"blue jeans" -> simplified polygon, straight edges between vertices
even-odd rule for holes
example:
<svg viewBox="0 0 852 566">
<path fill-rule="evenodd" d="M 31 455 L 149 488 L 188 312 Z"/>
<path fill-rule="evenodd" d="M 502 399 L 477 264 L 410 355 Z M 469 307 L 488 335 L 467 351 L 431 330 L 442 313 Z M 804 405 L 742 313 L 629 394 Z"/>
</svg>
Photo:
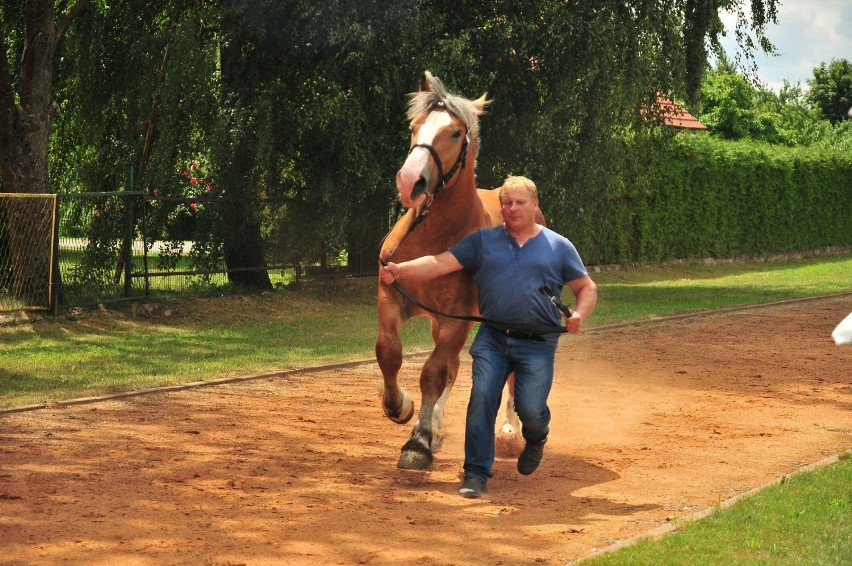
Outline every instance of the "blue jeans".
<svg viewBox="0 0 852 566">
<path fill-rule="evenodd" d="M 510 373 L 515 371 L 515 407 L 522 425 L 522 434 L 527 442 L 537 442 L 546 439 L 549 433 L 550 413 L 547 401 L 553 382 L 555 353 L 560 333 L 543 334 L 544 341 L 538 341 L 509 337 L 499 330 L 482 324 L 470 348 L 472 359 L 472 387 L 467 412 L 465 438 L 465 475 L 475 477 L 481 481 L 491 478 L 494 455 L 496 417 L 500 407 L 503 388 Z"/>
</svg>

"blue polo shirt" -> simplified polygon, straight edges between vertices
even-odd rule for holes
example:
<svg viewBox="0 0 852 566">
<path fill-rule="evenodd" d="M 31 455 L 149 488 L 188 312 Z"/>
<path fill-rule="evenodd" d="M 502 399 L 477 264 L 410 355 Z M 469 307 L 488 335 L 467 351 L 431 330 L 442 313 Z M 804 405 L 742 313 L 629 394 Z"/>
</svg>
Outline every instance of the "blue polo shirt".
<svg viewBox="0 0 852 566">
<path fill-rule="evenodd" d="M 539 289 L 543 286 L 550 288 L 558 299 L 565 284 L 588 274 L 575 247 L 568 239 L 545 227 L 535 236 L 520 247 L 502 226 L 478 229 L 449 249 L 463 267 L 470 273 L 477 285 L 479 293 L 479 308 L 483 317 L 509 323 L 520 323 L 530 325 L 562 325 L 561 312 L 551 303 L 548 296 Z"/>
</svg>

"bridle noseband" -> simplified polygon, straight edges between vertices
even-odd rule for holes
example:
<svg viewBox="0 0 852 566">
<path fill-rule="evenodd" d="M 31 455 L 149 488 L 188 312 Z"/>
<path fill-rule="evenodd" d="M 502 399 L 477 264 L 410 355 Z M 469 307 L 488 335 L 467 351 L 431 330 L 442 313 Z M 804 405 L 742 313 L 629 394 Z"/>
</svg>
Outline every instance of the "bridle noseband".
<svg viewBox="0 0 852 566">
<path fill-rule="evenodd" d="M 458 170 L 466 166 L 466 156 L 469 146 L 469 130 L 466 130 L 464 140 L 457 160 L 448 173 L 444 175 L 441 159 L 436 149 L 431 144 L 421 143 L 412 145 L 410 149 L 409 154 L 416 148 L 421 147 L 426 149 L 430 154 L 438 169 L 438 175 L 439 181 L 431 191 L 426 191 L 427 198 L 430 194 L 434 197 L 449 181 Z"/>
</svg>

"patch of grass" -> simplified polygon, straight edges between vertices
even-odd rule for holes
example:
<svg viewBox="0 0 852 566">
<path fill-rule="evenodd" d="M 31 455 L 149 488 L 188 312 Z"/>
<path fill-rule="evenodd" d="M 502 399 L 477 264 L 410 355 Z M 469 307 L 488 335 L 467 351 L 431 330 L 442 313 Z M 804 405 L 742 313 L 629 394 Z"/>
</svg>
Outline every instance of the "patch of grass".
<svg viewBox="0 0 852 566">
<path fill-rule="evenodd" d="M 629 547 L 582 562 L 590 566 L 683 564 L 718 565 L 753 564 L 818 565 L 848 564 L 852 551 L 852 459 L 847 455 L 836 464 L 808 473 L 797 475 L 741 501 L 725 511 L 715 513 L 703 520 L 688 525 L 678 532 L 659 540 L 646 540 Z"/>
<path fill-rule="evenodd" d="M 24 324 L 0 332 L 4 361 L 0 381 L 1 405 L 10 406 L 44 402 L 258 372 L 272 371 L 370 357 L 374 346 L 377 324 L 374 306 L 358 305 L 345 308 L 305 297 L 298 299 L 277 295 L 194 300 L 184 305 L 155 305 L 159 314 L 152 318 L 133 318 L 131 313 L 118 314 L 114 307 L 108 317 L 97 312 Z M 407 351 L 424 349 L 431 344 L 426 320 L 416 320 L 405 327 L 403 337 Z"/>
<path fill-rule="evenodd" d="M 0 374 L 0 406 L 14 406 L 251 373 L 315 365 L 325 362 L 372 358 L 377 328 L 375 299 L 376 285 L 374 279 L 347 279 L 253 295 L 232 295 L 137 305 L 124 303 L 101 309 L 78 309 L 55 318 L 15 319 L 0 326 L 0 350 L 3 359 Z M 706 265 L 701 263 L 636 268 L 592 274 L 599 285 L 599 307 L 587 323 L 592 326 L 717 308 L 761 303 L 775 300 L 852 291 L 852 253 L 786 261 Z M 419 318 L 404 326 L 403 344 L 408 352 L 430 348 L 429 323 Z"/>
<path fill-rule="evenodd" d="M 760 304 L 781 300 L 846 292 L 852 291 L 852 253 L 826 257 L 770 262 L 729 263 L 708 265 L 703 263 L 654 266 L 591 274 L 599 286 L 599 301 L 598 308 L 588 323 L 593 326 L 624 321 L 631 321 L 718 308 Z"/>
</svg>

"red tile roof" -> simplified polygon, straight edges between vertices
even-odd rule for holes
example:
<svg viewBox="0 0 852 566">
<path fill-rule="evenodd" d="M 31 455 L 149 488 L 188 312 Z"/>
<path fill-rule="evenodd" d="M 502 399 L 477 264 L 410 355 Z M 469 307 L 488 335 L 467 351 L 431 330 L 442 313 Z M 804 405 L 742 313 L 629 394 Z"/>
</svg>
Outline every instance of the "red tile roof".
<svg viewBox="0 0 852 566">
<path fill-rule="evenodd" d="M 707 127 L 680 105 L 673 101 L 667 96 L 658 92 L 653 114 L 661 116 L 664 125 L 678 129 L 695 130 L 706 130 Z"/>
</svg>

